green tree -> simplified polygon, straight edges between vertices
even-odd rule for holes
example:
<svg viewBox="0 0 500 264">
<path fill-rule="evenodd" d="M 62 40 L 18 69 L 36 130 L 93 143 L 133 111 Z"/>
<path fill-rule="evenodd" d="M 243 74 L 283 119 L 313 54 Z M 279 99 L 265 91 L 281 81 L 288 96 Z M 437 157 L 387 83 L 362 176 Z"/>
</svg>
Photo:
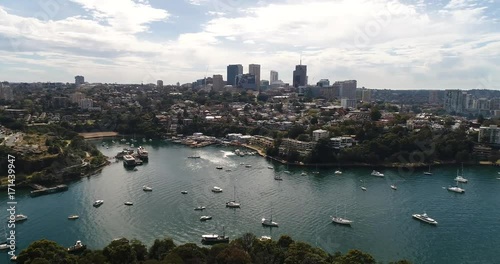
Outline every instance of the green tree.
<svg viewBox="0 0 500 264">
<path fill-rule="evenodd" d="M 17 259 L 17 263 L 26 264 L 44 263 L 57 264 L 77 264 L 77 257 L 69 254 L 66 249 L 62 247 L 55 242 L 44 239 L 36 241 L 31 244 L 24 250 L 20 253 Z"/>
<path fill-rule="evenodd" d="M 172 239 L 168 238 L 162 240 L 156 239 L 150 249 L 148 255 L 150 259 L 162 260 L 168 253 L 170 251 L 176 247 Z"/>
<path fill-rule="evenodd" d="M 370 117 L 372 121 L 378 121 L 381 117 L 382 115 L 380 111 L 377 107 L 373 107 L 370 112 Z"/>
<path fill-rule="evenodd" d="M 340 257 L 337 263 L 340 264 L 375 264 L 376 262 L 374 258 L 370 255 L 366 253 L 362 252 L 358 250 L 350 250 L 347 254 Z"/>
</svg>

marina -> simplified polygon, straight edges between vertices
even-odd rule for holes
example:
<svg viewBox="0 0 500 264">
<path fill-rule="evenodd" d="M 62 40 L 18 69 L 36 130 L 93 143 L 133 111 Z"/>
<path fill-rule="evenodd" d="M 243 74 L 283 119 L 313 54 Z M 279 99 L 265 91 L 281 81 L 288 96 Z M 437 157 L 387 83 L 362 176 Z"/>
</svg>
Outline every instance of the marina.
<svg viewBox="0 0 500 264">
<path fill-rule="evenodd" d="M 468 182 L 466 195 L 454 195 L 441 188 L 454 182 L 457 166 L 440 167 L 433 166 L 433 177 L 423 176 L 424 169 L 405 173 L 388 169 L 384 170 L 385 177 L 374 177 L 370 175 L 373 168 L 342 168 L 342 177 L 334 175 L 337 168 L 322 168 L 319 174 L 313 174 L 314 168 L 309 169 L 273 163 L 261 157 L 252 155 L 241 157 L 234 155 L 234 148 L 211 146 L 196 150 L 202 158 L 195 161 L 185 158 L 193 154 L 193 149 L 180 145 L 154 142 L 143 146 L 149 151 L 149 162 L 144 164 L 138 172 L 130 171 L 120 163 L 111 163 L 100 174 L 69 184 L 69 190 L 32 199 L 28 190 L 20 190 L 17 194 L 19 212 L 29 216 L 29 220 L 16 226 L 18 249 L 25 248 L 31 241 L 46 238 L 65 246 L 74 245 L 76 240 L 81 240 L 89 249 L 101 249 L 117 237 L 136 238 L 150 246 L 155 239 L 168 236 L 173 238 L 176 243 L 201 243 L 201 235 L 211 235 L 208 240 L 220 237 L 234 239 L 249 231 L 258 237 L 267 236 L 277 240 L 281 235 L 287 234 L 297 241 L 303 241 L 332 252 L 358 248 L 385 262 L 405 258 L 415 263 L 486 263 L 495 256 L 495 252 L 482 246 L 485 242 L 495 244 L 500 242 L 500 224 L 493 220 L 500 212 L 496 203 L 500 189 L 497 171 L 494 167 L 465 166 Z M 439 223 L 438 229 L 414 220 L 412 214 L 426 212 Z M 350 228 L 334 224 L 331 217 L 338 205 L 341 217 L 355 222 Z M 118 144 L 106 144 L 110 148 L 100 147 L 105 155 L 113 156 L 124 147 Z M 462 236 L 468 236 L 471 245 L 466 252 L 458 252 L 453 249 L 460 245 Z M 235 210 L 226 209 L 226 202 L 232 200 L 242 203 L 242 208 Z M 280 228 L 265 228 L 262 224 L 263 218 L 278 222 Z M 6 197 L 0 196 L 0 210 L 6 212 Z M 105 200 L 99 208 L 93 208 L 92 203 L 99 199 Z M 233 170 L 229 173 L 214 169 L 217 165 Z M 78 214 L 80 220 L 68 221 L 68 215 Z M 211 192 L 214 186 L 225 189 L 222 193 Z M 143 192 L 143 185 L 154 188 L 154 192 Z M 435 247 L 425 247 L 425 241 L 433 241 Z M 212 216 L 212 220 L 200 221 L 201 216 Z M 7 254 L 0 253 L 0 261 L 7 260 Z M 273 179 L 278 173 L 285 180 L 279 181 Z M 124 201 L 133 201 L 134 206 L 125 206 Z M 388 187 L 397 184 L 397 192 Z M 189 194 L 181 195 L 181 190 L 187 190 Z M 240 163 L 253 165 L 248 169 Z M 193 210 L 199 206 L 207 209 Z M 359 187 L 367 187 L 364 193 Z M 308 176 L 300 176 L 305 171 Z M 442 254 L 449 251 L 454 254 Z"/>
</svg>

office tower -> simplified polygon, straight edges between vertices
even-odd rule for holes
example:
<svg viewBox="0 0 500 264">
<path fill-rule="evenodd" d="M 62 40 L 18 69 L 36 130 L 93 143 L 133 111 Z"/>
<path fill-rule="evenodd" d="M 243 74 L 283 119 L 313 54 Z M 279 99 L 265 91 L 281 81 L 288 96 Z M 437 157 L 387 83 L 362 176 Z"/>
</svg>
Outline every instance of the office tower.
<svg viewBox="0 0 500 264">
<path fill-rule="evenodd" d="M 212 89 L 215 91 L 222 91 L 224 87 L 223 75 L 213 75 L 213 84 Z"/>
<path fill-rule="evenodd" d="M 237 88 L 240 88 L 250 90 L 257 90 L 258 87 L 257 86 L 255 78 L 255 75 L 251 74 L 243 74 L 236 76 L 236 84 Z"/>
<path fill-rule="evenodd" d="M 261 70 L 261 66 L 257 64 L 250 64 L 249 67 L 249 74 L 253 74 L 255 77 L 255 81 L 260 87 L 260 83 L 261 79 L 260 76 Z"/>
<path fill-rule="evenodd" d="M 363 89 L 362 92 L 362 98 L 361 98 L 363 102 L 371 102 L 371 90 L 367 89 Z"/>
<path fill-rule="evenodd" d="M 317 81 L 317 86 L 322 87 L 326 87 L 330 86 L 330 81 L 327 79 L 321 79 L 318 83 Z"/>
<path fill-rule="evenodd" d="M 296 68 L 294 72 L 293 70 L 293 87 L 297 88 L 300 86 L 306 86 L 307 84 L 307 66 L 305 65 L 296 65 Z"/>
<path fill-rule="evenodd" d="M 278 73 L 277 71 L 271 70 L 270 73 L 270 84 L 272 84 L 278 81 L 279 77 Z"/>
<path fill-rule="evenodd" d="M 357 81 L 355 80 L 346 80 L 348 81 L 343 81 L 335 82 L 334 86 L 335 85 L 338 85 L 339 87 L 339 96 L 341 99 L 343 98 L 355 100 L 356 99 L 356 95 Z"/>
<path fill-rule="evenodd" d="M 158 88 L 162 88 L 163 86 L 163 81 L 161 80 L 157 80 L 157 86 Z"/>
<path fill-rule="evenodd" d="M 464 111 L 467 94 L 468 93 L 465 93 L 460 90 L 445 90 L 445 100 L 444 107 L 447 112 L 463 113 Z"/>
<path fill-rule="evenodd" d="M 240 64 L 236 64 L 238 65 L 231 65 L 227 66 L 227 84 L 229 85 L 236 86 L 236 77 L 239 75 L 243 74 L 243 66 Z"/>
<path fill-rule="evenodd" d="M 85 83 L 84 76 L 75 76 L 75 82 L 76 86 L 79 86 Z"/>
</svg>

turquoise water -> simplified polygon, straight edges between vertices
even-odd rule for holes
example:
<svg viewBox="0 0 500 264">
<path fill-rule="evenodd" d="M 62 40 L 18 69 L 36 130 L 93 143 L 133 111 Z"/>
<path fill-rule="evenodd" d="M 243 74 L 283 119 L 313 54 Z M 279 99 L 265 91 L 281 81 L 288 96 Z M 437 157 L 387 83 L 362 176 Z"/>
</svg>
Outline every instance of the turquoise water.
<svg viewBox="0 0 500 264">
<path fill-rule="evenodd" d="M 123 237 L 139 239 L 150 246 L 155 238 L 172 237 L 176 243 L 199 242 L 202 234 L 221 231 L 223 225 L 227 234 L 233 238 L 249 231 L 258 236 L 269 235 L 276 239 L 283 234 L 289 234 L 296 240 L 301 240 L 322 248 L 332 253 L 357 248 L 371 254 L 378 260 L 386 262 L 404 258 L 417 263 L 495 263 L 500 247 L 500 182 L 496 167 L 465 167 L 464 172 L 470 183 L 461 186 L 467 190 L 465 194 L 451 193 L 442 188 L 453 183 L 457 167 L 433 167 L 433 176 L 425 176 L 422 169 L 412 172 L 384 169 L 385 178 L 370 176 L 371 168 L 345 168 L 341 177 L 334 174 L 335 169 L 320 169 L 320 174 L 313 174 L 314 168 L 288 168 L 292 174 L 283 173 L 287 168 L 258 156 L 235 157 L 232 148 L 212 147 L 197 149 L 159 142 L 154 144 L 142 143 L 150 153 L 149 163 L 139 167 L 137 171 L 126 170 L 121 162 L 108 165 L 100 174 L 72 183 L 66 192 L 31 198 L 27 191 L 16 193 L 18 213 L 26 214 L 30 219 L 16 226 L 17 246 L 21 249 L 27 247 L 32 241 L 44 238 L 53 240 L 68 247 L 80 239 L 92 249 L 102 248 L 115 238 Z M 431 226 L 412 219 L 411 214 L 425 212 L 439 222 L 438 226 Z M 331 224 L 330 218 L 335 212 L 354 221 L 351 228 Z M 279 223 L 279 228 L 265 228 L 260 225 L 261 218 L 270 216 L 272 208 L 273 220 Z M 0 215 L 6 219 L 7 194 L 3 191 L 0 195 Z M 241 209 L 228 209 L 224 203 L 233 198 L 235 188 L 237 201 L 241 202 Z M 113 156 L 125 146 L 116 144 L 107 149 L 102 147 L 104 155 Z M 97 209 L 92 206 L 93 200 L 104 199 L 104 204 Z M 199 222 L 200 215 L 212 215 L 214 220 Z M 217 194 L 210 191 L 214 185 L 224 189 L 223 193 Z M 155 190 L 147 193 L 142 190 L 142 185 L 150 185 Z M 71 214 L 80 214 L 80 219 L 73 221 L 66 219 Z M 274 181 L 275 172 L 283 175 L 283 181 Z M 7 259 L 7 253 L 0 251 L 0 263 Z M 204 212 L 192 210 L 201 205 L 208 207 Z M 124 206 L 124 201 L 134 201 L 134 206 Z M 200 155 L 202 159 L 187 159 L 192 155 Z M 390 188 L 391 183 L 399 186 L 396 192 Z M 365 185 L 368 191 L 361 191 L 361 185 Z M 224 170 L 217 170 L 215 166 L 223 166 Z M 251 164 L 250 169 L 240 164 Z M 180 194 L 185 189 L 189 194 Z"/>
</svg>

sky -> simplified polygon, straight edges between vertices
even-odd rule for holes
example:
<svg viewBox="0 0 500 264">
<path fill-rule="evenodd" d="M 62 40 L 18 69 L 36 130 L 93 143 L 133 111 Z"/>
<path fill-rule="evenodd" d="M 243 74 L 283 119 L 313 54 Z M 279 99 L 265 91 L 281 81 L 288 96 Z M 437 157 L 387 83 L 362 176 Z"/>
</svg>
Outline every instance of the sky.
<svg viewBox="0 0 500 264">
<path fill-rule="evenodd" d="M 332 81 L 356 79 L 359 87 L 397 89 L 417 89 L 421 88 L 440 89 L 500 89 L 500 2 L 495 0 L 257 0 L 67 0 L 0 0 L 0 81 L 19 82 L 74 82 L 74 76 L 83 75 L 88 83 L 153 83 L 162 79 L 165 84 L 186 83 L 221 73 L 226 80 L 226 67 L 230 64 L 242 64 L 244 72 L 248 72 L 248 64 L 261 64 L 261 80 L 268 80 L 271 69 L 279 72 L 279 79 L 291 84 L 293 70 L 300 61 L 308 67 L 309 84 L 314 84 L 322 78 Z"/>
</svg>

